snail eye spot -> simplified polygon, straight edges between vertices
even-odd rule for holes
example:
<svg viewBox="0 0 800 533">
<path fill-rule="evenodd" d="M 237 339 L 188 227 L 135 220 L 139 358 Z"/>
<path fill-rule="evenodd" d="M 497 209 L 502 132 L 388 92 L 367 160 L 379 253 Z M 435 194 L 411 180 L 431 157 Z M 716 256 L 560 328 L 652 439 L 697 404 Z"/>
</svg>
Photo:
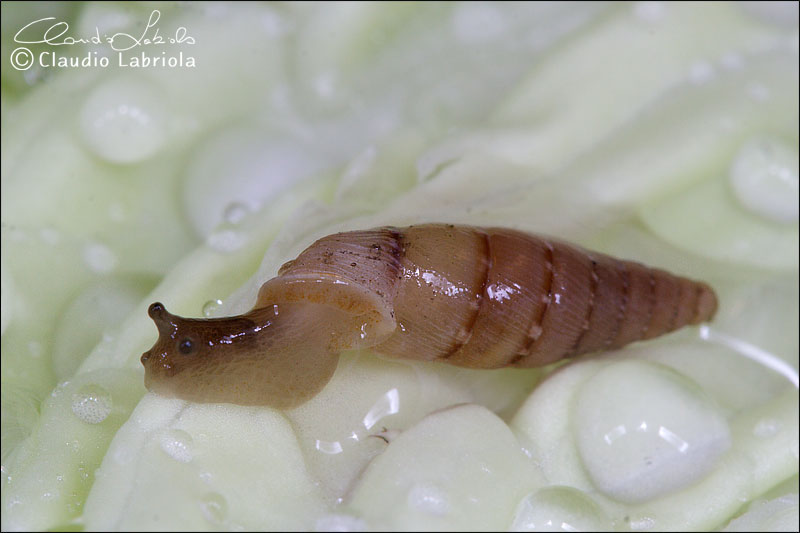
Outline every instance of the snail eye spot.
<svg viewBox="0 0 800 533">
<path fill-rule="evenodd" d="M 191 354 L 194 350 L 194 345 L 191 339 L 185 338 L 179 343 L 178 347 L 179 351 L 183 354 Z"/>
</svg>

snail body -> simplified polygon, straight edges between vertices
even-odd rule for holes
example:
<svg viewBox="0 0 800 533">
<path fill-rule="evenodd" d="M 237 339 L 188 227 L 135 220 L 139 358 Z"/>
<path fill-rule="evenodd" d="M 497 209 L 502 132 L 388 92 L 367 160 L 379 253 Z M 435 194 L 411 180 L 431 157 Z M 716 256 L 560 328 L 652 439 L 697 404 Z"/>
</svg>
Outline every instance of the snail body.
<svg viewBox="0 0 800 533">
<path fill-rule="evenodd" d="M 399 229 L 390 227 L 334 234 L 321 238 L 279 269 L 278 275 L 261 286 L 254 309 L 240 316 L 211 319 L 186 319 L 171 314 L 158 302 L 148 310 L 160 333 L 155 346 L 142 356 L 147 387 L 160 393 L 200 402 L 221 402 L 289 408 L 307 401 L 323 388 L 333 374 L 341 351 L 367 347 L 386 356 L 448 363 L 471 368 L 537 367 L 589 352 L 619 348 L 631 342 L 652 338 L 688 325 L 711 320 L 717 308 L 716 296 L 710 286 L 640 264 L 589 251 L 574 245 L 510 229 L 430 224 Z"/>
</svg>

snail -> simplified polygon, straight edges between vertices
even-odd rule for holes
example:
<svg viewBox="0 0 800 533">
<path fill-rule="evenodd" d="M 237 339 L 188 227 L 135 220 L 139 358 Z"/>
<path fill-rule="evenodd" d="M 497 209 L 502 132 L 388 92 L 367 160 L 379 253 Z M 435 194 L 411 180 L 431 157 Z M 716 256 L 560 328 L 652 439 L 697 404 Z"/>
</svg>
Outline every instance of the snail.
<svg viewBox="0 0 800 533">
<path fill-rule="evenodd" d="M 148 311 L 160 334 L 154 346 L 142 355 L 146 388 L 161 394 L 198 402 L 225 402 L 246 405 L 264 405 L 286 409 L 302 404 L 318 393 L 330 379 L 343 350 L 366 348 L 390 357 L 443 362 L 471 368 L 538 367 L 585 353 L 613 349 L 712 319 L 718 306 L 715 293 L 707 284 L 679 277 L 659 269 L 585 250 L 575 245 L 511 229 L 427 224 L 402 228 L 389 227 L 333 234 L 320 239 L 279 269 L 278 275 L 261 286 L 254 309 L 239 316 L 205 319 L 183 318 L 169 313 L 161 303 L 153 303 Z"/>
</svg>

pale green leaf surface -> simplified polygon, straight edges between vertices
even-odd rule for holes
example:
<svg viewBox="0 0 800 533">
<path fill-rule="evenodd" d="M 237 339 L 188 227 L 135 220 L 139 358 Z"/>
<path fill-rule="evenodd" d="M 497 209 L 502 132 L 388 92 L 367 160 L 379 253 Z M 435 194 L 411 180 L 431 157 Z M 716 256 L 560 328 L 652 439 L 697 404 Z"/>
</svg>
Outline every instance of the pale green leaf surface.
<svg viewBox="0 0 800 533">
<path fill-rule="evenodd" d="M 88 529 L 309 530 L 412 529 L 613 530 L 784 529 L 797 517 L 798 427 L 798 156 L 798 12 L 796 3 L 574 3 L 142 4 L 102 3 L 33 5 L 3 2 L 2 9 L 2 436 L 2 530 Z M 307 404 L 290 411 L 188 403 L 145 392 L 139 358 L 156 337 L 146 306 L 157 299 L 182 316 L 225 316 L 252 308 L 258 288 L 315 239 L 337 231 L 434 221 L 512 227 L 550 235 L 709 282 L 721 302 L 713 324 L 546 369 L 485 371 L 381 358 L 367 350 L 344 354 L 329 386 Z M 141 31 L 153 9 L 161 10 L 159 29 L 165 36 L 182 25 L 197 43 L 163 48 L 195 57 L 195 68 L 41 68 L 17 72 L 8 61 L 19 27 L 45 15 L 67 20 L 73 33 Z M 103 44 L 59 48 L 62 55 L 109 53 Z M 36 54 L 52 48 L 41 42 L 30 47 Z"/>
</svg>

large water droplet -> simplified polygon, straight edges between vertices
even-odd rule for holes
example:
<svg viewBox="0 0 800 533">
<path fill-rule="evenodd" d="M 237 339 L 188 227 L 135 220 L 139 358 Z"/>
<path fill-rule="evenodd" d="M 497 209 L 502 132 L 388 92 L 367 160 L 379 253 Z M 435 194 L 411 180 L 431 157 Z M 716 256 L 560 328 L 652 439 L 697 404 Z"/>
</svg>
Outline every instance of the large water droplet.
<svg viewBox="0 0 800 533">
<path fill-rule="evenodd" d="M 604 493 L 618 500 L 631 503 L 646 501 L 686 486 L 701 478 L 716 466 L 717 460 L 730 445 L 730 433 L 726 420 L 692 381 L 668 368 L 653 363 L 638 361 L 626 361 L 611 365 L 600 371 L 585 383 L 576 397 L 576 411 L 573 421 L 577 445 L 584 464 L 594 484 Z"/>
<path fill-rule="evenodd" d="M 73 394 L 71 407 L 74 414 L 81 420 L 86 423 L 93 424 L 98 424 L 104 421 L 111 412 L 113 404 L 111 394 L 102 386 L 95 384 L 86 384 L 79 388 L 77 392 Z"/>
<path fill-rule="evenodd" d="M 162 450 L 168 455 L 179 462 L 186 463 L 191 462 L 193 458 L 192 444 L 193 440 L 191 436 L 185 431 L 177 429 L 172 429 L 162 432 L 160 439 L 160 445 Z"/>
<path fill-rule="evenodd" d="M 736 197 L 743 206 L 756 215 L 772 220 L 785 223 L 797 222 L 799 211 L 798 193 L 800 189 L 798 150 L 778 139 L 770 137 L 758 137 L 747 142 L 740 148 L 732 164 L 729 175 L 729 179 Z"/>
<path fill-rule="evenodd" d="M 157 91 L 150 84 L 139 78 L 119 78 L 107 82 L 97 88 L 88 96 L 80 115 L 80 125 L 84 140 L 97 156 L 115 163 L 134 163 L 145 159 L 153 155 L 163 147 L 165 136 L 165 112 Z"/>
<path fill-rule="evenodd" d="M 580 491 L 571 487 L 552 486 L 540 490 L 524 498 L 517 507 L 515 518 L 511 527 L 511 531 L 608 531 L 613 529 L 613 524 L 598 505 L 587 495 Z"/>
<path fill-rule="evenodd" d="M 205 519 L 212 524 L 219 526 L 224 525 L 228 514 L 228 508 L 226 499 L 221 494 L 214 492 L 203 495 L 200 502 L 201 511 Z"/>
</svg>

